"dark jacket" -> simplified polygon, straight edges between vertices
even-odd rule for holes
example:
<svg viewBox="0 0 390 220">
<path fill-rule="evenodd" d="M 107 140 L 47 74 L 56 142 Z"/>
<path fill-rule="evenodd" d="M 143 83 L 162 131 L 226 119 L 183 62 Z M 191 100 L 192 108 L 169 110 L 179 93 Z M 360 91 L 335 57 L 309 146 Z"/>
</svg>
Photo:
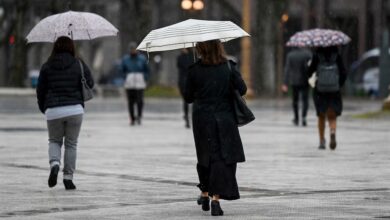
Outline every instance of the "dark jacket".
<svg viewBox="0 0 390 220">
<path fill-rule="evenodd" d="M 326 113 L 329 108 L 333 109 L 338 117 L 342 114 L 343 106 L 341 92 L 342 91 L 323 93 L 325 92 L 319 92 L 315 87 L 313 90 L 313 100 L 316 108 L 317 116 Z M 338 67 L 339 77 L 339 81 L 340 89 L 344 85 L 347 76 L 346 74 L 346 70 L 343 63 L 341 56 L 339 55 L 336 47 L 330 47 L 328 48 L 320 48 L 314 53 L 312 61 L 308 71 L 308 77 L 311 77 L 312 74 L 317 71 L 318 66 L 320 61 L 319 54 L 325 58 L 329 62 L 331 61 L 333 56 L 337 56 L 334 62 L 336 62 Z"/>
<path fill-rule="evenodd" d="M 189 53 L 183 53 L 183 52 L 178 56 L 177 61 L 178 73 L 178 86 L 181 93 L 182 95 L 184 92 L 185 84 L 188 73 L 188 70 L 190 66 L 194 63 L 194 59 L 192 53 L 188 52 Z"/>
<path fill-rule="evenodd" d="M 218 145 L 221 150 L 222 157 L 228 165 L 229 163 L 245 162 L 245 157 L 241 140 L 232 109 L 232 104 L 230 84 L 232 83 L 235 88 L 239 91 L 241 95 L 245 94 L 247 89 L 245 84 L 240 75 L 236 70 L 235 62 L 231 62 L 232 72 L 226 62 L 219 65 L 205 65 L 199 61 L 190 67 L 187 79 L 184 98 L 189 103 L 193 103 L 193 130 L 196 148 L 198 163 L 203 166 L 208 166 L 211 154 L 210 151 L 214 145 Z"/>
<path fill-rule="evenodd" d="M 307 78 L 308 63 L 312 56 L 310 52 L 310 51 L 302 49 L 296 49 L 289 52 L 286 59 L 286 62 L 284 74 L 284 84 L 294 86 L 308 86 L 308 76 Z"/>
<path fill-rule="evenodd" d="M 36 91 L 40 111 L 44 113 L 47 108 L 62 106 L 79 104 L 84 105 L 82 94 L 81 75 L 81 69 L 78 60 L 68 53 L 59 53 L 50 58 L 41 68 Z M 89 68 L 82 61 L 84 69 L 84 74 L 88 85 L 92 88 L 94 84 Z"/>
</svg>

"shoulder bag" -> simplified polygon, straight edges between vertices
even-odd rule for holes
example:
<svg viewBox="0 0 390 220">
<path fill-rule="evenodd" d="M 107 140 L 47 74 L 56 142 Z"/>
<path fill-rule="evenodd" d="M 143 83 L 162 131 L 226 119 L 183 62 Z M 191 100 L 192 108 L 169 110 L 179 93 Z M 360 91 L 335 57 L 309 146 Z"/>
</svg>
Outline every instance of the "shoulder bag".
<svg viewBox="0 0 390 220">
<path fill-rule="evenodd" d="M 254 115 L 247 105 L 245 100 L 240 94 L 238 90 L 234 88 L 232 81 L 232 77 L 230 77 L 230 89 L 232 93 L 233 105 L 233 109 L 235 117 L 237 124 L 238 127 L 243 126 L 255 120 L 255 116 Z M 227 61 L 227 64 L 230 71 L 230 75 L 234 74 L 233 73 L 231 69 L 230 61 Z"/>
<path fill-rule="evenodd" d="M 93 97 L 93 92 L 92 90 L 88 85 L 85 78 L 83 65 L 81 61 L 79 60 L 78 60 L 81 70 L 81 75 L 82 91 L 83 101 L 87 101 L 92 99 Z"/>
</svg>

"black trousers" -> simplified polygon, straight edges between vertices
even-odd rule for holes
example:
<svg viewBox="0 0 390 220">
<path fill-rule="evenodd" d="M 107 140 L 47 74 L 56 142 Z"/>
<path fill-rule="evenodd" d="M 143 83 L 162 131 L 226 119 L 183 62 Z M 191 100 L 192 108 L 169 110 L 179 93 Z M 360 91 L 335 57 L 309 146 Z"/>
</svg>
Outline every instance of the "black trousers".
<svg viewBox="0 0 390 220">
<path fill-rule="evenodd" d="M 298 121 L 299 119 L 299 98 L 301 95 L 302 105 L 302 118 L 306 118 L 308 109 L 308 99 L 309 87 L 307 86 L 292 86 L 292 90 L 293 102 L 292 107 L 293 105 L 294 115 L 294 120 Z"/>
<path fill-rule="evenodd" d="M 128 108 L 130 117 L 132 121 L 134 121 L 139 118 L 142 118 L 142 115 L 144 103 L 144 90 L 142 89 L 126 89 L 126 93 L 128 102 Z M 135 116 L 135 112 L 134 110 L 135 104 L 137 107 L 137 117 Z"/>
</svg>

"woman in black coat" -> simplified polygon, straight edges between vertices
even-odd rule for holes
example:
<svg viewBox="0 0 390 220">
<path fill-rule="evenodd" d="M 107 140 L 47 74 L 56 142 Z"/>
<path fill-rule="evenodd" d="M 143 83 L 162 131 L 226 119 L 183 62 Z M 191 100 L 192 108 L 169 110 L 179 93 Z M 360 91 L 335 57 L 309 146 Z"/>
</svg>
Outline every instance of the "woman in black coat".
<svg viewBox="0 0 390 220">
<path fill-rule="evenodd" d="M 200 56 L 200 60 L 190 67 L 186 82 L 185 95 L 185 100 L 189 103 L 193 103 L 193 131 L 198 162 L 197 169 L 200 183 L 198 186 L 202 192 L 197 204 L 202 205 L 202 209 L 207 212 L 210 208 L 209 203 L 209 196 L 212 196 L 211 209 L 211 215 L 224 215 L 219 203 L 219 199 L 232 200 L 239 199 L 240 196 L 235 175 L 236 171 L 236 163 L 245 161 L 245 157 L 241 140 L 232 109 L 232 105 L 231 86 L 237 89 L 241 95 L 245 94 L 247 89 L 245 84 L 241 77 L 239 72 L 236 71 L 235 64 L 227 59 L 221 42 L 217 40 L 203 42 L 197 43 L 196 48 L 197 52 Z M 226 63 L 230 62 L 230 66 Z"/>
<path fill-rule="evenodd" d="M 91 89 L 94 84 L 90 71 L 87 65 L 75 56 L 75 48 L 73 40 L 65 36 L 61 36 L 54 42 L 52 53 L 47 62 L 41 68 L 36 91 L 39 109 L 45 115 L 47 123 L 49 140 L 49 154 L 50 174 L 48 180 L 48 187 L 56 187 L 58 174 L 61 165 L 63 165 L 63 182 L 66 190 L 74 190 L 76 187 L 73 182 L 73 174 L 76 168 L 77 148 L 77 144 L 84 113 L 84 101 L 82 93 L 82 74 Z M 64 144 L 64 152 L 63 163 L 61 163 L 62 157 L 61 149 Z"/>
<path fill-rule="evenodd" d="M 313 91 L 313 97 L 318 119 L 319 140 L 320 142 L 319 149 L 325 149 L 326 142 L 325 139 L 325 127 L 326 119 L 327 117 L 330 129 L 330 142 L 329 146 L 333 151 L 336 147 L 336 127 L 337 117 L 341 115 L 343 107 L 340 89 L 344 84 L 346 79 L 346 71 L 341 58 L 336 47 L 332 47 L 318 48 L 315 52 L 308 72 L 310 77 L 314 72 L 317 72 L 317 80 L 316 85 Z M 328 69 L 332 70 L 338 80 L 338 84 L 336 89 L 328 89 L 329 91 L 324 91 L 323 86 L 319 85 L 321 80 L 319 75 L 323 70 L 320 69 Z M 331 81 L 331 77 L 325 77 L 326 79 Z M 333 72 L 327 72 L 327 74 L 331 73 Z"/>
</svg>

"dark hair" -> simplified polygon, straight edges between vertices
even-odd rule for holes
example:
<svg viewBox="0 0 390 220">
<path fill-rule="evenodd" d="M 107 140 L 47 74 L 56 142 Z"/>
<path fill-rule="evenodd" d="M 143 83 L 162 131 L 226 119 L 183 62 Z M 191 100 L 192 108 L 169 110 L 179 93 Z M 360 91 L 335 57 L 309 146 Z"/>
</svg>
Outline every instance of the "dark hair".
<svg viewBox="0 0 390 220">
<path fill-rule="evenodd" d="M 73 41 L 73 40 L 68 37 L 64 36 L 61 36 L 55 41 L 51 55 L 52 56 L 53 56 L 59 53 L 69 53 L 73 56 L 75 56 L 75 47 Z"/>
<path fill-rule="evenodd" d="M 227 61 L 226 54 L 226 53 L 222 44 L 219 40 L 210 40 L 212 41 L 199 42 L 196 44 L 196 48 L 197 52 L 201 57 L 201 61 L 203 64 L 216 65 L 220 64 Z"/>
<path fill-rule="evenodd" d="M 332 46 L 328 47 L 320 47 L 316 49 L 316 51 L 319 55 L 320 54 L 324 55 L 326 60 L 330 60 L 330 58 L 331 58 L 333 54 L 335 54 L 339 55 L 338 47 L 336 46 Z"/>
</svg>

